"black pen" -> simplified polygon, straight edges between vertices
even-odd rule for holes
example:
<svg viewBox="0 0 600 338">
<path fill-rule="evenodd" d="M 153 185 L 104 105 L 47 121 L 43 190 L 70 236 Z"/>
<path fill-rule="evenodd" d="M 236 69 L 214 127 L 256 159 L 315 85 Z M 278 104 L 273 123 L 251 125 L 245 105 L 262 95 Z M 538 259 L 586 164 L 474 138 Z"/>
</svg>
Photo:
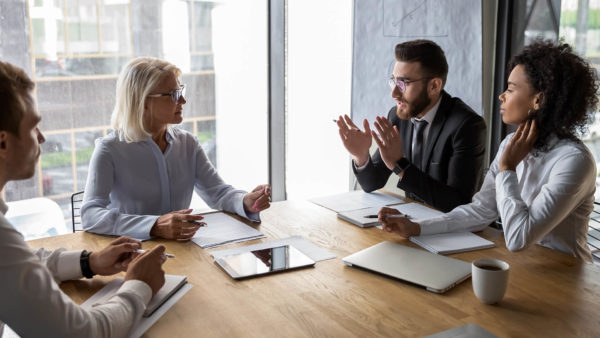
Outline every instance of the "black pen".
<svg viewBox="0 0 600 338">
<path fill-rule="evenodd" d="M 192 223 L 201 227 L 203 227 L 207 225 L 205 222 L 201 222 L 197 220 L 187 220 L 187 222 Z"/>
<path fill-rule="evenodd" d="M 410 219 L 411 218 L 409 215 L 403 214 L 397 214 L 393 215 L 387 215 L 386 218 L 406 218 Z M 377 218 L 380 216 L 376 215 L 367 215 L 362 217 L 366 218 Z"/>
</svg>

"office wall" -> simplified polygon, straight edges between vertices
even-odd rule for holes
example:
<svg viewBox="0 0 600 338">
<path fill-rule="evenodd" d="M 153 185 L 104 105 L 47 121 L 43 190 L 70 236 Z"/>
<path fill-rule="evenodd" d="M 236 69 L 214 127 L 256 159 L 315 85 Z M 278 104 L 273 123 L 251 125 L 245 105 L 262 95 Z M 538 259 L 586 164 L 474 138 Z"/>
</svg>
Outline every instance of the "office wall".
<svg viewBox="0 0 600 338">
<path fill-rule="evenodd" d="M 451 95 L 459 97 L 481 115 L 483 111 L 482 93 L 482 0 L 448 0 L 444 1 L 424 0 L 362 0 L 354 2 L 352 102 L 352 116 L 355 121 L 360 121 L 364 118 L 372 120 L 378 115 L 385 115 L 394 104 L 390 96 L 390 89 L 386 81 L 391 75 L 394 64 L 394 47 L 397 43 L 418 39 L 429 39 L 439 44 L 446 54 L 449 66 L 449 73 L 445 88 Z"/>
</svg>

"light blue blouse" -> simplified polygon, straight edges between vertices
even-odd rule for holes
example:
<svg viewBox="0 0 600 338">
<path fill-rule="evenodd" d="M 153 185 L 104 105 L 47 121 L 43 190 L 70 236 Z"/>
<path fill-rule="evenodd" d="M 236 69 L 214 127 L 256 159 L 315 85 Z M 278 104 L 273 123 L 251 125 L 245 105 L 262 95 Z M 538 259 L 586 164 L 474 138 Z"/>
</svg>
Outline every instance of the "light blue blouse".
<svg viewBox="0 0 600 338">
<path fill-rule="evenodd" d="M 194 189 L 211 208 L 232 212 L 254 221 L 260 221 L 258 213 L 245 213 L 243 204 L 244 191 L 235 189 L 224 182 L 208 159 L 195 136 L 188 132 L 177 128 L 168 128 L 166 135 L 168 145 L 164 153 L 150 137 L 145 141 L 129 143 L 119 140 L 118 134 L 114 132 L 96 141 L 96 146 L 91 159 L 81 213 L 83 229 L 90 232 L 112 235 L 125 235 L 139 239 L 150 239 L 150 231 L 159 216 L 170 212 L 189 208 Z"/>
</svg>

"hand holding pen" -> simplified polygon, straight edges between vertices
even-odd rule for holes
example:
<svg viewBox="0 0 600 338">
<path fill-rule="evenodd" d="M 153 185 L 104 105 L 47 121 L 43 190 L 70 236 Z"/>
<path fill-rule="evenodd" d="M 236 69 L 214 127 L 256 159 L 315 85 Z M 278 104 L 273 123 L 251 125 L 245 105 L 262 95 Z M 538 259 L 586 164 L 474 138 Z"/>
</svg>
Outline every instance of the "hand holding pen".
<svg viewBox="0 0 600 338">
<path fill-rule="evenodd" d="M 407 238 L 411 236 L 415 236 L 420 234 L 421 230 L 419 224 L 414 222 L 410 221 L 408 215 L 403 214 L 396 209 L 384 207 L 378 212 L 378 220 L 382 226 L 382 229 L 387 232 L 393 232 L 403 237 Z"/>
<path fill-rule="evenodd" d="M 167 253 L 162 253 L 162 255 L 166 258 L 175 258 L 175 255 Z M 147 250 L 142 249 L 138 249 L 134 251 L 136 252 L 134 253 L 143 254 L 147 252 Z"/>
</svg>

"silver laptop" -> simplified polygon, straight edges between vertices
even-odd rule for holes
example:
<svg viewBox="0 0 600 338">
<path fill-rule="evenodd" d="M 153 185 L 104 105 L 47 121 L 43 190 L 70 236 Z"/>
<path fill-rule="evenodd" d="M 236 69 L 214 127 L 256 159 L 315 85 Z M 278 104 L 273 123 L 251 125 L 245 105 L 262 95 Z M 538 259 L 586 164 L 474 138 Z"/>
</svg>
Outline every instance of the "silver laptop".
<svg viewBox="0 0 600 338">
<path fill-rule="evenodd" d="M 443 293 L 463 281 L 469 278 L 471 274 L 471 267 L 470 263 L 422 250 L 386 241 L 375 245 L 343 258 L 342 260 L 346 265 L 358 267 L 392 277 L 424 287 L 429 291 L 437 293 Z"/>
</svg>

